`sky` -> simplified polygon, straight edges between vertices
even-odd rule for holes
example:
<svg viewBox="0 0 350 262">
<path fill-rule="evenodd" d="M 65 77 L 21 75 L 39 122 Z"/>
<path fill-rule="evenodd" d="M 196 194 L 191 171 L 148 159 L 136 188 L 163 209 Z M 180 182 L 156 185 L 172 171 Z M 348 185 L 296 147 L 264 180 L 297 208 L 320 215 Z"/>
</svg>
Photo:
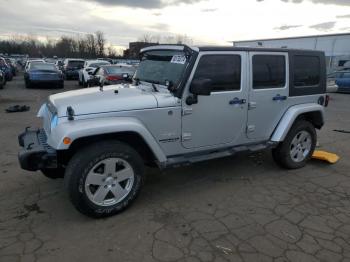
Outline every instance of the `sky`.
<svg viewBox="0 0 350 262">
<path fill-rule="evenodd" d="M 62 35 L 82 35 L 101 30 L 110 44 L 116 47 L 125 48 L 129 42 L 135 41 L 145 35 L 151 35 L 159 37 L 181 35 L 185 35 L 191 39 L 195 45 L 229 45 L 231 41 L 271 38 L 350 32 L 350 0 L 52 0 L 0 0 L 0 37 L 4 38 L 14 35 L 34 35 L 41 39 L 51 38 L 56 39 Z"/>
</svg>

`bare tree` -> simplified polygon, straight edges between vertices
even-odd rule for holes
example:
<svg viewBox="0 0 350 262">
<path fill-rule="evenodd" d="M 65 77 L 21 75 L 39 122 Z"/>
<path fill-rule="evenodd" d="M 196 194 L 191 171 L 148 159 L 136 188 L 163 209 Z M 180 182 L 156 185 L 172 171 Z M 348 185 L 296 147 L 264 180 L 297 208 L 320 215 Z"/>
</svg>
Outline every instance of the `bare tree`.
<svg viewBox="0 0 350 262">
<path fill-rule="evenodd" d="M 151 34 L 147 33 L 148 34 L 145 34 L 138 39 L 138 41 L 146 43 L 152 43 L 153 36 Z"/>
<path fill-rule="evenodd" d="M 95 31 L 97 46 L 97 52 L 98 56 L 103 57 L 104 55 L 105 49 L 105 45 L 106 39 L 105 41 L 104 35 L 102 31 L 97 31 L 96 33 Z"/>
</svg>

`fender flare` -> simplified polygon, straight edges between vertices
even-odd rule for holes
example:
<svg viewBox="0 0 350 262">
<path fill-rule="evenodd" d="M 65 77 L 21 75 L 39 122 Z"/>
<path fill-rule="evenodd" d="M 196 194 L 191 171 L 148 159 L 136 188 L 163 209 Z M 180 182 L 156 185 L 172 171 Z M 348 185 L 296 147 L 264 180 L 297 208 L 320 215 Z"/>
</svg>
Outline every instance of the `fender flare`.
<svg viewBox="0 0 350 262">
<path fill-rule="evenodd" d="M 321 114 L 322 119 L 322 123 L 324 123 L 324 107 L 318 104 L 314 103 L 309 103 L 307 104 L 302 104 L 293 106 L 288 109 L 278 124 L 272 135 L 270 140 L 273 142 L 279 142 L 283 141 L 288 133 L 294 122 L 300 115 L 307 113 L 316 112 L 320 112 Z"/>
<path fill-rule="evenodd" d="M 62 142 L 65 137 L 69 137 L 73 142 L 78 139 L 91 136 L 108 134 L 122 132 L 133 132 L 137 134 L 142 138 L 152 151 L 159 162 L 165 162 L 167 158 L 156 140 L 143 124 L 142 122 L 135 118 L 127 117 L 104 117 L 106 118 L 89 119 L 69 121 L 61 123 L 50 132 L 52 133 L 48 135 L 48 139 L 47 141 L 50 146 L 57 150 L 65 150 L 69 149 L 70 145 L 66 145 Z"/>
</svg>

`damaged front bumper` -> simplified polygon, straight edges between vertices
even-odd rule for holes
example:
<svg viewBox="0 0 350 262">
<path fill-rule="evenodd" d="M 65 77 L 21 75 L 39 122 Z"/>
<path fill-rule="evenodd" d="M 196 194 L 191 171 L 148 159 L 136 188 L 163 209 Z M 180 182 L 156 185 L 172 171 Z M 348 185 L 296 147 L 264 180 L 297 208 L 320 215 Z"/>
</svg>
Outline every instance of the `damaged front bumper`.
<svg viewBox="0 0 350 262">
<path fill-rule="evenodd" d="M 51 147 L 47 144 L 47 137 L 45 132 L 43 129 L 33 130 L 26 129 L 23 133 L 18 136 L 18 140 L 19 144 L 23 149 L 19 151 L 18 157 L 21 168 L 25 170 L 32 171 L 36 171 L 41 169 L 52 168 L 57 168 L 57 154 L 56 150 Z"/>
</svg>

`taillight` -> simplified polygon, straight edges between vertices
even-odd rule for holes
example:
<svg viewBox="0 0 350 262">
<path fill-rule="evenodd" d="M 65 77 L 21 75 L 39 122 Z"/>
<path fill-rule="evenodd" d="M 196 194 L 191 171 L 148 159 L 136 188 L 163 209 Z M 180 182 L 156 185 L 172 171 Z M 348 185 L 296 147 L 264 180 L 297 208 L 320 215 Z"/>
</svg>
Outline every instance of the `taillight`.
<svg viewBox="0 0 350 262">
<path fill-rule="evenodd" d="M 108 76 L 105 78 L 109 81 L 114 81 L 121 80 L 124 78 L 117 76 Z"/>
<path fill-rule="evenodd" d="M 324 106 L 327 107 L 329 103 L 330 97 L 329 95 L 326 95 L 325 99 L 325 103 Z"/>
</svg>

